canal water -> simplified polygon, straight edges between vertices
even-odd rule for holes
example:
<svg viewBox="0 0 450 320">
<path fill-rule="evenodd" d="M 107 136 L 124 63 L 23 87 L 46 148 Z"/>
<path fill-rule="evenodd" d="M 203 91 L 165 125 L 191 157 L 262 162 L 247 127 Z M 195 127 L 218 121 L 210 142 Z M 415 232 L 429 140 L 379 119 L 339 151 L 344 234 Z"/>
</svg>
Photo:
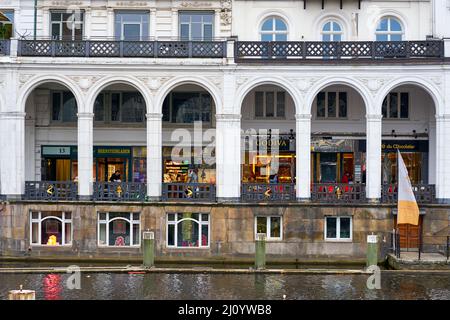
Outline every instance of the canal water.
<svg viewBox="0 0 450 320">
<path fill-rule="evenodd" d="M 36 291 L 36 299 L 42 300 L 79 299 L 113 299 L 117 300 L 136 299 L 163 299 L 167 300 L 190 299 L 198 300 L 213 299 L 230 299 L 234 300 L 251 299 L 260 299 L 281 300 L 285 294 L 285 299 L 353 299 L 450 299 L 450 274 L 382 272 L 380 290 L 369 290 L 366 285 L 368 275 L 337 275 L 303 274 L 290 275 L 272 274 L 202 274 L 162 273 L 140 274 L 108 273 L 82 273 L 81 278 L 81 289 L 68 289 L 66 284 L 69 274 L 0 274 L 0 300 L 7 299 L 8 290 L 18 289 L 21 284 L 24 289 L 31 289 Z"/>
</svg>

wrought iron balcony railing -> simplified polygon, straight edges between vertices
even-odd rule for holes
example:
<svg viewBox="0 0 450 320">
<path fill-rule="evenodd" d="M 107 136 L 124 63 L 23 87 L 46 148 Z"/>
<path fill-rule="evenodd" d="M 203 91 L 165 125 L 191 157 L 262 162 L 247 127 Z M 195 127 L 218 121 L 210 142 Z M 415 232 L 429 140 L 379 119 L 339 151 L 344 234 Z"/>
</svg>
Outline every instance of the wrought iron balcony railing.
<svg viewBox="0 0 450 320">
<path fill-rule="evenodd" d="M 3 55 L 9 55 L 10 53 L 10 40 L 0 40 L 0 56 Z"/>
<path fill-rule="evenodd" d="M 332 183 L 316 183 L 312 185 L 311 197 L 311 201 L 319 203 L 362 203 L 366 202 L 365 184 L 354 184 Z"/>
<path fill-rule="evenodd" d="M 241 201 L 246 202 L 260 202 L 285 201 L 296 201 L 295 184 L 271 183 L 266 184 L 262 183 L 243 183 L 241 187 Z"/>
<path fill-rule="evenodd" d="M 85 40 L 19 40 L 18 51 L 18 56 L 68 57 L 133 57 L 156 58 L 222 58 L 226 56 L 226 42 L 222 41 L 137 41 Z"/>
<path fill-rule="evenodd" d="M 25 200 L 38 200 L 55 201 L 70 200 L 72 201 L 77 200 L 78 190 L 77 183 L 69 181 L 68 182 L 54 181 L 25 181 Z"/>
<path fill-rule="evenodd" d="M 435 185 L 421 184 L 411 185 L 417 202 L 420 203 L 434 203 L 436 200 Z M 382 203 L 397 203 L 398 188 L 397 184 L 384 184 L 382 187 Z"/>
<path fill-rule="evenodd" d="M 214 184 L 202 183 L 163 183 L 162 188 L 162 200 L 165 201 L 199 201 L 216 202 L 216 190 Z"/>
<path fill-rule="evenodd" d="M 93 186 L 94 188 L 93 197 L 94 201 L 136 201 L 141 202 L 145 201 L 146 197 L 146 183 L 122 182 L 95 182 Z"/>
<path fill-rule="evenodd" d="M 321 59 L 325 60 L 342 59 L 381 59 L 385 58 L 394 59 L 427 58 L 444 58 L 444 40 L 427 40 L 425 41 L 345 41 L 335 42 L 313 41 L 298 42 L 288 41 L 275 41 L 271 42 L 257 41 L 237 41 L 235 45 L 235 58 L 238 61 L 267 60 L 285 60 L 289 59 L 296 60 Z"/>
</svg>

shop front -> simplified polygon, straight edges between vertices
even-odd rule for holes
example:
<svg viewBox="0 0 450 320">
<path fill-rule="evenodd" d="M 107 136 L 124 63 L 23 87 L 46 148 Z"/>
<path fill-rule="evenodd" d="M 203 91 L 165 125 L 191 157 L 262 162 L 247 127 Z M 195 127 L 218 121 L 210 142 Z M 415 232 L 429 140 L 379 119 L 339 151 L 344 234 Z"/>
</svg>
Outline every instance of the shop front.
<svg viewBox="0 0 450 320">
<path fill-rule="evenodd" d="M 313 137 L 311 143 L 311 181 L 314 183 L 365 183 L 365 151 L 361 150 L 359 140 L 345 139 L 329 139 L 321 137 Z"/>
<path fill-rule="evenodd" d="M 99 146 L 95 146 L 93 152 L 94 161 L 93 170 L 93 175 L 94 181 L 101 182 L 109 182 L 114 173 L 119 173 L 121 182 L 137 182 L 146 183 L 146 147 L 133 147 Z M 42 146 L 42 172 L 41 177 L 42 181 L 78 181 L 78 175 L 77 146 Z"/>
<path fill-rule="evenodd" d="M 382 182 L 385 184 L 393 184 L 397 183 L 397 150 L 400 151 L 409 175 L 412 184 L 428 184 L 428 164 L 429 144 L 428 140 L 382 140 Z"/>
<path fill-rule="evenodd" d="M 275 139 L 267 136 L 260 136 L 246 137 L 245 142 L 245 150 L 242 167 L 242 183 L 295 183 L 296 172 L 295 163 L 295 139 L 290 135 L 276 137 Z"/>
<path fill-rule="evenodd" d="M 215 149 L 210 147 L 181 147 L 163 146 L 163 183 L 201 183 L 216 184 Z"/>
</svg>

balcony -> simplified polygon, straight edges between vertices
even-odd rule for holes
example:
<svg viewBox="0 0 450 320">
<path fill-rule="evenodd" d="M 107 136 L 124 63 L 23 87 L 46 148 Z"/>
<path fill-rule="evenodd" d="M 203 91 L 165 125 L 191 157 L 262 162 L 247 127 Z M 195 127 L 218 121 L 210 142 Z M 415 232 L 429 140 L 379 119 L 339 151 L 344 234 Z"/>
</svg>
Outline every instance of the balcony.
<svg viewBox="0 0 450 320">
<path fill-rule="evenodd" d="M 421 204 L 426 204 L 435 203 L 436 201 L 435 185 L 417 184 L 416 185 L 412 185 L 412 187 L 417 203 Z M 382 203 L 397 203 L 398 190 L 398 186 L 395 184 L 384 184 L 382 187 Z"/>
<path fill-rule="evenodd" d="M 242 188 L 241 197 L 241 202 L 271 202 L 282 201 L 280 202 L 290 201 L 295 202 L 296 200 L 295 184 L 283 184 L 271 183 L 267 184 L 249 183 L 243 183 L 241 187 Z"/>
<path fill-rule="evenodd" d="M 10 55 L 10 40 L 0 40 L 0 56 L 5 55 L 5 56 Z"/>
<path fill-rule="evenodd" d="M 18 49 L 18 56 L 47 57 L 99 57 L 108 58 L 117 57 L 122 58 L 126 57 L 145 58 L 221 58 L 226 57 L 226 42 L 220 41 L 122 41 L 100 40 L 19 40 Z"/>
<path fill-rule="evenodd" d="M 25 199 L 30 200 L 57 201 L 72 201 L 77 200 L 78 191 L 76 182 L 67 181 L 69 182 L 53 181 L 25 181 Z"/>
<path fill-rule="evenodd" d="M 216 190 L 214 184 L 202 183 L 163 183 L 162 188 L 162 201 L 197 201 L 216 202 Z"/>
<path fill-rule="evenodd" d="M 146 183 L 120 182 L 94 182 L 93 188 L 94 186 L 93 199 L 95 201 L 121 201 L 125 202 L 130 201 L 143 202 L 146 198 Z"/>
<path fill-rule="evenodd" d="M 444 40 L 427 40 L 425 41 L 353 41 L 331 42 L 314 41 L 298 42 L 286 41 L 288 42 L 239 41 L 235 42 L 235 58 L 237 62 L 280 61 L 284 62 L 289 61 L 304 61 L 308 60 L 323 61 L 324 63 L 345 60 L 354 62 L 355 60 L 366 61 L 370 60 L 379 61 L 383 59 L 444 59 Z"/>
<path fill-rule="evenodd" d="M 365 191 L 365 184 L 354 184 L 332 183 L 317 183 L 312 185 L 311 196 L 311 201 L 318 203 L 347 203 L 352 204 L 359 203 L 363 203 L 367 202 Z"/>
</svg>

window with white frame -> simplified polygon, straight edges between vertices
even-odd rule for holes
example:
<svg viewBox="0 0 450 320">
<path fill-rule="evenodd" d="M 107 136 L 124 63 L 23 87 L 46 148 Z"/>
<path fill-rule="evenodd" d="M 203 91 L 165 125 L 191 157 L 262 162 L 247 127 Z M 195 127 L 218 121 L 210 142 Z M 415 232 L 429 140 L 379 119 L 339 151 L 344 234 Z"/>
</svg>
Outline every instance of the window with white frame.
<svg viewBox="0 0 450 320">
<path fill-rule="evenodd" d="M 287 41 L 287 37 L 288 33 L 287 24 L 281 18 L 277 17 L 270 17 L 263 21 L 260 32 L 261 41 Z"/>
<path fill-rule="evenodd" d="M 51 96 L 52 102 L 52 122 L 77 122 L 77 105 L 76 100 L 73 94 L 69 91 L 52 91 Z"/>
<path fill-rule="evenodd" d="M 196 11 L 181 11 L 179 14 L 179 32 L 181 40 L 194 40 L 201 41 L 206 40 L 206 41 L 214 39 L 214 12 Z"/>
<path fill-rule="evenodd" d="M 284 91 L 255 91 L 255 118 L 285 118 L 286 93 Z"/>
<path fill-rule="evenodd" d="M 282 216 L 256 216 L 255 219 L 255 238 L 256 240 L 256 235 L 261 233 L 266 235 L 267 240 L 282 240 Z"/>
<path fill-rule="evenodd" d="M 341 25 L 338 22 L 334 21 L 328 21 L 323 25 L 322 32 L 322 41 L 341 41 L 342 39 L 342 35 L 343 33 Z"/>
<path fill-rule="evenodd" d="M 42 212 L 32 211 L 30 214 L 30 239 L 31 245 L 44 245 L 53 246 L 72 245 L 72 221 L 70 212 Z"/>
<path fill-rule="evenodd" d="M 209 247 L 210 231 L 210 223 L 209 214 L 193 213 L 169 213 L 167 216 L 167 224 L 166 229 L 167 237 L 166 239 L 167 247 L 180 248 L 185 248 L 189 247 L 196 248 Z"/>
<path fill-rule="evenodd" d="M 397 18 L 391 17 L 383 17 L 379 22 L 375 33 L 376 35 L 376 41 L 402 41 L 403 36 L 403 32 L 401 24 Z"/>
<path fill-rule="evenodd" d="M 140 246 L 140 227 L 141 229 L 140 213 L 108 212 L 103 213 L 98 213 L 98 242 L 99 246 L 112 246 L 116 247 L 131 246 Z"/>
<path fill-rule="evenodd" d="M 347 118 L 347 92 L 333 92 L 323 91 L 318 93 L 316 100 L 316 118 Z"/>
<path fill-rule="evenodd" d="M 117 40 L 138 41 L 148 39 L 149 35 L 150 24 L 149 23 L 150 15 L 149 11 L 116 11 L 115 14 L 115 36 Z"/>
<path fill-rule="evenodd" d="M 382 112 L 383 118 L 390 119 L 409 119 L 409 92 L 390 92 L 385 98 L 382 105 Z"/>
<path fill-rule="evenodd" d="M 352 240 L 352 217 L 325 217 L 325 240 Z"/>
<path fill-rule="evenodd" d="M 12 10 L 1 10 L 0 8 L 0 39 L 9 39 L 13 37 L 14 35 L 14 11 Z"/>
<path fill-rule="evenodd" d="M 83 38 L 84 26 L 84 11 L 74 11 L 70 12 L 57 10 L 53 10 L 50 12 L 51 20 L 51 33 L 52 39 L 57 40 L 80 40 Z"/>
</svg>

